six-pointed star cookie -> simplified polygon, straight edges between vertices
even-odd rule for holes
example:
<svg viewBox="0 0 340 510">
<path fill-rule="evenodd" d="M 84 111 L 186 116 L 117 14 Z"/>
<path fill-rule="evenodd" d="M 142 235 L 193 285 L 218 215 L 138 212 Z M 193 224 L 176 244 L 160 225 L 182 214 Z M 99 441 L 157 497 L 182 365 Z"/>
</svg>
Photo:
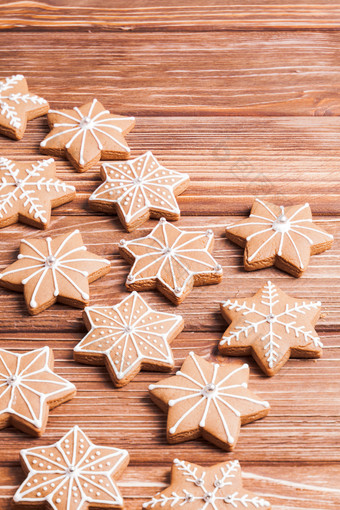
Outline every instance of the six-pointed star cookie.
<svg viewBox="0 0 340 510">
<path fill-rule="evenodd" d="M 153 310 L 137 292 L 134 292 L 116 306 L 108 307 L 86 307 L 83 316 L 86 326 L 90 331 L 74 349 L 74 360 L 90 364 L 105 364 L 113 382 L 118 387 L 122 387 L 132 380 L 141 369 L 165 371 L 170 370 L 174 367 L 174 360 L 169 344 L 183 329 L 184 321 L 180 315 L 169 314 Z"/>
<path fill-rule="evenodd" d="M 23 291 L 28 310 L 33 315 L 37 314 L 49 307 L 57 301 L 73 306 L 82 308 L 89 303 L 89 283 L 101 277 L 110 270 L 110 262 L 87 250 L 83 243 L 81 235 L 77 229 L 69 234 L 54 238 L 21 240 L 18 260 L 6 268 L 0 275 L 0 285 L 19 292 Z"/>
<path fill-rule="evenodd" d="M 249 368 L 247 364 L 242 365 L 232 364 L 221 366 L 215 363 L 210 363 L 191 352 L 176 375 L 149 386 L 151 398 L 164 412 L 168 409 L 167 432 L 167 439 L 171 444 L 197 438 L 201 436 L 225 450 L 231 450 L 236 444 L 241 426 L 263 417 L 269 413 L 269 406 L 268 402 L 261 400 L 253 393 L 247 389 L 249 374 Z"/>
<path fill-rule="evenodd" d="M 212 230 L 189 232 L 182 231 L 162 218 L 158 224 L 148 236 L 130 241 L 121 240 L 119 247 L 119 251 L 133 266 L 127 278 L 126 287 L 130 290 L 141 290 L 157 288 L 175 304 L 181 303 L 194 286 L 213 284 L 220 282 L 222 278 L 222 268 L 214 259 L 211 254 L 213 247 L 214 238 Z"/>
<path fill-rule="evenodd" d="M 13 500 L 15 507 L 22 508 L 30 507 L 53 510 L 87 510 L 91 508 L 123 508 L 123 499 L 115 483 L 129 463 L 129 453 L 125 450 L 93 444 L 79 427 L 75 426 L 66 435 L 53 445 L 36 447 L 25 450 L 21 450 L 20 454 L 22 467 L 27 477 L 15 494 Z"/>
<path fill-rule="evenodd" d="M 271 506 L 269 502 L 260 497 L 255 494 L 245 490 L 242 486 L 242 480 L 241 469 L 238 461 L 236 460 L 221 463 L 208 468 L 187 462 L 174 459 L 171 474 L 171 485 L 163 491 L 157 494 L 149 501 L 143 504 L 143 508 L 149 508 L 157 510 L 170 510 L 180 508 L 187 510 L 221 510 L 248 509 L 246 510 L 265 508 L 270 510 Z"/>
<path fill-rule="evenodd" d="M 271 376 L 277 373 L 290 357 L 317 358 L 322 355 L 322 344 L 314 328 L 321 311 L 321 303 L 292 298 L 269 281 L 252 297 L 242 300 L 228 300 L 220 305 L 222 314 L 227 321 L 231 323 L 220 342 L 219 347 L 220 352 L 226 355 L 252 355 L 262 369 L 267 375 Z"/>
<path fill-rule="evenodd" d="M 29 93 L 26 80 L 23 75 L 13 75 L 0 82 L 0 133 L 17 140 L 22 138 L 26 128 L 27 121 L 46 114 L 49 108 L 48 102 L 44 99 L 36 95 Z"/>
<path fill-rule="evenodd" d="M 104 164 L 101 168 L 101 176 L 104 183 L 89 197 L 89 203 L 92 209 L 112 213 L 116 212 L 122 224 L 128 231 L 132 231 L 151 217 L 158 218 L 162 216 L 169 220 L 178 220 L 180 216 L 180 211 L 175 197 L 183 192 L 189 184 L 189 175 L 167 169 L 159 163 L 150 151 L 133 160 L 121 163 Z"/>
<path fill-rule="evenodd" d="M 44 434 L 48 418 L 49 410 L 72 398 L 76 392 L 75 386 L 53 372 L 54 360 L 52 350 L 47 347 L 35 350 L 22 354 L 17 354 L 0 348 L 0 429 L 11 425 L 25 432 L 38 436 Z"/>
<path fill-rule="evenodd" d="M 318 254 L 330 248 L 333 241 L 333 236 L 327 233 L 320 227 L 313 223 L 311 210 L 308 204 L 285 207 L 276 205 L 256 199 L 252 207 L 250 217 L 226 228 L 226 234 L 228 238 L 245 249 L 244 254 L 244 266 L 246 270 L 254 270 L 269 267 L 274 265 L 296 277 L 300 277 L 308 266 L 310 255 Z"/>
<path fill-rule="evenodd" d="M 67 157 L 74 167 L 80 172 L 84 172 L 94 165 L 101 159 L 128 159 L 130 150 L 125 140 L 124 136 L 132 130 L 135 124 L 135 118 L 110 114 L 101 103 L 95 100 L 78 108 L 57 111 L 51 109 L 48 114 L 48 121 L 51 131 L 40 144 L 40 149 L 43 154 Z"/>
<path fill-rule="evenodd" d="M 19 220 L 30 225 L 42 228 L 47 228 L 50 220 L 51 212 L 51 207 L 56 207 L 72 200 L 75 196 L 75 188 L 56 178 L 56 167 L 53 158 L 38 161 L 31 163 L 16 163 L 4 157 L 0 157 L 0 228 L 15 223 Z"/>
</svg>

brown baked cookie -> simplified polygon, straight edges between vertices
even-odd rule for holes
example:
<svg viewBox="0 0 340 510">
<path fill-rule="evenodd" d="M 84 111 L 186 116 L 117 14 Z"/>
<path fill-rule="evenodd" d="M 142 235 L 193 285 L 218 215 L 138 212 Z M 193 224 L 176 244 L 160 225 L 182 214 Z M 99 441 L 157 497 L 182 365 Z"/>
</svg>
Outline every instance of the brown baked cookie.
<svg viewBox="0 0 340 510">
<path fill-rule="evenodd" d="M 12 425 L 18 429 L 35 436 L 41 436 L 46 428 L 49 410 L 71 399 L 76 394 L 76 389 L 73 384 L 53 372 L 54 363 L 53 352 L 49 347 L 30 351 L 23 354 L 17 354 L 0 348 L 0 429 Z"/>
<path fill-rule="evenodd" d="M 132 130 L 135 124 L 135 118 L 110 114 L 98 100 L 94 100 L 78 108 L 62 110 L 48 110 L 48 121 L 51 131 L 40 144 L 41 153 L 55 156 L 66 157 L 79 172 L 84 172 L 93 166 L 101 159 L 129 159 L 130 150 L 125 140 L 124 136 Z"/>
<path fill-rule="evenodd" d="M 150 150 L 138 158 L 125 162 L 103 164 L 101 168 L 101 177 L 104 182 L 95 191 L 89 198 L 90 207 L 94 210 L 118 215 L 121 222 L 128 231 L 132 231 L 151 217 L 159 218 L 162 216 L 169 220 L 179 220 L 180 212 L 176 199 L 189 185 L 190 179 L 188 175 L 167 169 L 160 164 Z"/>
<path fill-rule="evenodd" d="M 48 102 L 42 98 L 29 92 L 27 82 L 23 75 L 17 74 L 6 78 L 0 82 L 0 133 L 16 140 L 20 140 L 23 136 L 26 128 L 27 121 L 43 115 L 47 113 L 49 108 Z"/>
<path fill-rule="evenodd" d="M 16 492 L 13 499 L 13 507 L 18 508 L 28 508 L 46 510 L 78 510 L 123 508 L 123 499 L 115 483 L 129 463 L 129 455 L 126 450 L 93 444 L 79 427 L 75 426 L 55 444 L 46 446 L 40 446 L 20 451 L 21 465 L 27 477 Z"/>
<path fill-rule="evenodd" d="M 226 236 L 240 246 L 245 248 L 244 255 L 244 268 L 249 271 L 269 267 L 274 265 L 284 271 L 296 277 L 300 277 L 306 269 L 311 255 L 318 254 L 332 247 L 333 237 L 313 222 L 311 210 L 308 204 L 284 207 L 265 202 L 259 199 L 255 199 L 249 218 L 248 218 L 226 228 Z"/>
<path fill-rule="evenodd" d="M 271 504 L 259 496 L 244 489 L 242 485 L 242 474 L 238 460 L 220 463 L 207 468 L 191 463 L 174 459 L 171 474 L 171 483 L 169 487 L 157 494 L 149 501 L 143 504 L 143 509 L 166 510 L 228 510 L 243 509 L 252 510 L 264 508 L 270 510 Z"/>
<path fill-rule="evenodd" d="M 74 359 L 82 363 L 97 365 L 105 365 L 115 386 L 121 387 L 129 383 L 140 370 L 168 371 L 174 367 L 173 355 L 169 344 L 182 330 L 184 326 L 183 318 L 179 315 L 165 313 L 153 310 L 137 292 L 133 292 L 117 305 L 110 307 L 87 307 L 83 313 L 84 321 L 89 332 L 74 349 Z"/>
<path fill-rule="evenodd" d="M 25 163 L 12 161 L 4 157 L 0 157 L 0 228 L 21 221 L 32 226 L 45 229 L 49 225 L 51 214 L 51 208 L 57 207 L 72 200 L 75 196 L 75 187 L 56 178 L 56 166 L 53 158 Z"/>
<path fill-rule="evenodd" d="M 175 304 L 180 304 L 195 286 L 219 283 L 222 278 L 222 268 L 214 259 L 211 254 L 213 248 L 214 238 L 212 230 L 188 232 L 179 229 L 162 218 L 148 236 L 128 241 L 120 241 L 119 250 L 122 256 L 133 266 L 126 280 L 126 287 L 130 290 L 146 290 L 156 288 Z"/>
<path fill-rule="evenodd" d="M 75 230 L 71 233 L 53 238 L 21 240 L 18 260 L 6 268 L 0 275 L 0 285 L 6 288 L 23 293 L 29 313 L 35 315 L 49 307 L 57 301 L 74 307 L 83 308 L 89 303 L 89 284 L 110 271 L 110 262 L 87 250 L 83 243 L 79 230 Z"/>
<path fill-rule="evenodd" d="M 252 297 L 245 299 L 228 300 L 221 304 L 221 311 L 224 318 L 231 324 L 225 332 L 218 348 L 222 354 L 234 356 L 252 355 L 263 371 L 269 376 L 275 375 L 290 357 L 305 358 L 319 358 L 322 354 L 322 344 L 314 328 L 321 311 L 321 303 L 307 301 L 290 297 L 269 281 Z"/>
<path fill-rule="evenodd" d="M 168 411 L 167 430 L 167 439 L 170 444 L 178 443 L 202 437 L 225 450 L 229 450 L 235 447 L 241 426 L 266 416 L 269 411 L 269 403 L 260 399 L 253 393 L 247 389 L 249 374 L 249 368 L 247 364 L 242 365 L 236 364 L 220 365 L 216 363 L 210 363 L 191 352 L 176 375 L 149 386 L 151 398 L 164 412 Z"/>
</svg>

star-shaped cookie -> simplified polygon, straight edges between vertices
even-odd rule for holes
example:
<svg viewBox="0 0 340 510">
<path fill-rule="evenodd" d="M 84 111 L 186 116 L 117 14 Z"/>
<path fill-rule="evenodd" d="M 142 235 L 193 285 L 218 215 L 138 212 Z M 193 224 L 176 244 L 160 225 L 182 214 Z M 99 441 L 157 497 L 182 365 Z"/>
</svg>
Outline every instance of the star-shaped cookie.
<svg viewBox="0 0 340 510">
<path fill-rule="evenodd" d="M 87 250 L 83 243 L 81 235 L 77 229 L 72 232 L 55 238 L 21 240 L 18 260 L 6 268 L 0 275 L 0 285 L 19 292 L 23 292 L 29 313 L 33 315 L 37 314 L 49 307 L 57 301 L 72 306 L 83 308 L 89 303 L 89 283 L 101 277 L 110 270 L 110 262 Z"/>
<path fill-rule="evenodd" d="M 49 108 L 48 102 L 42 98 L 29 92 L 26 80 L 23 75 L 17 74 L 6 78 L 0 82 L 0 133 L 19 141 L 23 137 L 26 127 L 27 121 L 46 114 Z"/>
<path fill-rule="evenodd" d="M 66 157 L 79 172 L 84 172 L 93 166 L 101 159 L 128 159 L 130 150 L 125 140 L 124 136 L 132 130 L 135 124 L 135 118 L 110 114 L 99 101 L 93 98 L 93 101 L 74 109 L 56 110 L 48 110 L 48 121 L 51 131 L 40 144 L 40 149 L 43 154 Z"/>
<path fill-rule="evenodd" d="M 149 501 L 143 504 L 143 509 L 166 510 L 170 510 L 180 508 L 186 510 L 226 510 L 243 509 L 252 510 L 263 508 L 270 510 L 271 506 L 269 502 L 265 500 L 261 497 L 244 489 L 242 485 L 242 479 L 241 468 L 237 460 L 221 463 L 208 468 L 181 460 L 174 459 L 171 474 L 171 485 L 161 492 L 157 494 Z"/>
<path fill-rule="evenodd" d="M 332 247 L 333 237 L 313 222 L 311 210 L 308 204 L 284 207 L 265 202 L 256 198 L 248 218 L 226 228 L 226 236 L 240 246 L 245 248 L 244 255 L 244 266 L 247 271 L 269 267 L 274 265 L 296 277 L 300 277 L 306 269 L 311 255 L 320 253 Z"/>
<path fill-rule="evenodd" d="M 130 290 L 141 290 L 157 288 L 171 301 L 176 304 L 180 304 L 195 286 L 219 283 L 222 278 L 222 268 L 214 259 L 211 254 L 213 247 L 214 238 L 212 230 L 188 232 L 182 231 L 162 218 L 157 225 L 148 236 L 128 241 L 120 241 L 119 250 L 122 256 L 133 265 L 126 281 L 126 287 Z"/>
<path fill-rule="evenodd" d="M 49 225 L 51 214 L 51 209 L 70 201 L 75 197 L 75 187 L 56 178 L 56 166 L 53 158 L 28 163 L 14 162 L 4 157 L 0 157 L 0 228 L 20 221 L 36 227 L 45 229 Z"/>
<path fill-rule="evenodd" d="M 34 436 L 41 436 L 46 428 L 49 410 L 71 399 L 76 393 L 76 387 L 68 381 L 53 372 L 54 363 L 53 352 L 49 347 L 30 351 L 23 354 L 17 354 L 0 348 L 0 429 L 11 425 Z"/>
<path fill-rule="evenodd" d="M 20 455 L 22 467 L 27 476 L 15 494 L 13 500 L 14 508 L 24 508 L 31 507 L 52 510 L 84 510 L 106 508 L 123 508 L 123 499 L 115 483 L 129 463 L 129 453 L 125 450 L 93 444 L 79 427 L 75 426 L 55 444 L 47 446 L 39 446 L 21 451 Z"/>
<path fill-rule="evenodd" d="M 223 317 L 231 324 L 225 332 L 219 346 L 220 353 L 227 355 L 252 355 L 260 367 L 267 375 L 271 376 L 277 373 L 290 357 L 317 358 L 322 355 L 322 344 L 314 328 L 321 311 L 321 303 L 292 298 L 269 281 L 251 298 L 230 300 L 220 304 Z"/>
<path fill-rule="evenodd" d="M 231 450 L 236 444 L 241 426 L 266 416 L 269 411 L 269 403 L 260 399 L 248 389 L 249 368 L 247 364 L 241 365 L 235 364 L 221 365 L 209 362 L 191 352 L 176 375 L 149 386 L 150 395 L 153 401 L 164 411 L 168 409 L 167 432 L 167 439 L 170 444 L 178 443 L 202 437 L 225 450 Z"/>
<path fill-rule="evenodd" d="M 136 159 L 121 163 L 112 163 L 101 165 L 101 177 L 104 182 L 95 191 L 89 198 L 89 203 L 92 209 L 110 213 L 117 213 L 122 224 L 130 232 L 152 217 L 160 218 L 162 216 L 169 220 L 178 220 L 180 216 L 180 211 L 175 197 L 181 193 L 189 186 L 190 179 L 188 175 L 167 169 L 159 163 L 152 153 L 149 151 Z"/>
<path fill-rule="evenodd" d="M 169 344 L 182 330 L 184 326 L 183 318 L 179 315 L 165 313 L 153 310 L 137 292 L 133 292 L 117 305 L 110 307 L 87 307 L 83 314 L 84 321 L 89 332 L 74 349 L 74 359 L 79 362 L 91 364 L 105 364 L 115 386 L 122 387 L 132 380 L 141 369 L 165 371 L 170 370 L 174 367 L 174 360 Z"/>
</svg>

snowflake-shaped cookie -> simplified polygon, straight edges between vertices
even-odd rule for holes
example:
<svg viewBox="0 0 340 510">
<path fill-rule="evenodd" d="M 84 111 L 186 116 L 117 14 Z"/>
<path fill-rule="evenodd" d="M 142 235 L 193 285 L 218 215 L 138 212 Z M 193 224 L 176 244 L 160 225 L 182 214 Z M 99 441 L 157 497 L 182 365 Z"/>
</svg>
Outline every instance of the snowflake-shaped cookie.
<svg viewBox="0 0 340 510">
<path fill-rule="evenodd" d="M 224 462 L 207 468 L 191 463 L 174 459 L 171 474 L 171 485 L 163 491 L 155 495 L 150 501 L 143 504 L 143 508 L 147 508 L 157 510 L 170 510 L 178 507 L 182 507 L 186 510 L 224 510 L 243 509 L 252 510 L 263 508 L 270 510 L 271 506 L 269 502 L 258 496 L 246 490 L 242 487 L 242 478 L 241 469 L 238 461 L 234 460 L 229 462 Z"/>
<path fill-rule="evenodd" d="M 57 301 L 73 306 L 82 308 L 89 303 L 89 283 L 101 277 L 110 270 L 110 262 L 87 250 L 83 243 L 81 235 L 77 229 L 69 234 L 54 238 L 21 240 L 18 260 L 9 266 L 0 275 L 0 285 L 19 292 L 23 291 L 28 310 L 33 315 L 37 314 L 49 307 Z"/>
<path fill-rule="evenodd" d="M 75 188 L 56 178 L 56 168 L 54 160 L 52 158 L 31 163 L 16 163 L 4 157 L 0 157 L 0 228 L 15 223 L 20 220 L 25 223 L 41 228 L 47 228 L 50 220 L 51 212 L 51 208 L 61 205 L 73 199 L 75 195 Z"/>
<path fill-rule="evenodd" d="M 75 386 L 68 381 L 53 372 L 54 360 L 52 350 L 47 347 L 27 352 L 23 354 L 17 354 L 0 348 L 0 429 L 11 425 L 25 432 L 38 436 L 44 433 L 47 423 L 49 410 L 72 398 L 76 392 Z"/>
<path fill-rule="evenodd" d="M 219 350 L 226 355 L 241 355 L 252 354 L 259 365 L 266 374 L 271 376 L 277 373 L 290 357 L 315 358 L 320 357 L 322 353 L 322 344 L 314 328 L 321 311 L 321 303 L 292 298 L 275 286 L 272 282 L 268 281 L 252 298 L 241 300 L 228 300 L 221 304 L 221 311 L 226 320 L 231 323 L 219 344 Z"/>
<path fill-rule="evenodd" d="M 23 75 L 18 74 L 6 78 L 0 82 L 0 132 L 9 137 L 18 140 L 23 137 L 26 127 L 27 121 L 46 114 L 49 108 L 48 102 L 44 99 L 36 95 L 29 93 L 26 80 Z"/>
<path fill-rule="evenodd" d="M 231 364 L 222 366 L 215 363 L 210 363 L 191 352 L 176 375 L 149 386 L 152 400 L 163 409 L 168 405 L 167 438 L 169 443 L 177 443 L 196 438 L 201 436 L 224 449 L 229 450 L 236 445 L 241 426 L 268 415 L 269 409 L 269 403 L 260 399 L 248 389 L 249 368 L 247 364 L 241 365 Z"/>
<path fill-rule="evenodd" d="M 173 356 L 169 344 L 183 329 L 184 323 L 182 316 L 160 312 L 153 310 L 137 292 L 134 292 L 116 306 L 108 307 L 87 307 L 83 314 L 86 325 L 90 331 L 74 349 L 74 357 L 76 361 L 91 364 L 105 364 L 115 385 L 119 387 L 126 385 L 141 369 L 150 370 L 171 370 L 174 366 Z"/>
<path fill-rule="evenodd" d="M 20 451 L 23 468 L 27 474 L 27 477 L 15 494 L 13 500 L 16 507 L 25 508 L 32 505 L 36 508 L 58 510 L 87 510 L 91 508 L 123 508 L 123 500 L 115 482 L 129 463 L 129 453 L 125 450 L 93 444 L 79 427 L 75 425 L 66 435 L 53 445 L 49 446 L 40 446 Z"/>
<path fill-rule="evenodd" d="M 128 159 L 130 150 L 125 140 L 124 136 L 132 130 L 135 124 L 135 118 L 110 114 L 99 101 L 95 100 L 78 108 L 57 111 L 49 109 L 48 116 L 48 121 L 51 131 L 40 144 L 41 153 L 67 157 L 74 167 L 80 172 L 84 172 L 93 166 L 101 159 Z"/>
<path fill-rule="evenodd" d="M 256 199 L 252 207 L 249 218 L 227 227 L 226 232 L 227 237 L 240 246 L 245 247 L 244 256 L 244 266 L 246 270 L 254 270 L 269 267 L 274 265 L 296 277 L 301 276 L 308 266 L 310 255 L 318 254 L 330 248 L 333 241 L 333 236 L 327 233 L 320 227 L 313 223 L 311 210 L 308 204 L 285 207 L 276 205 Z"/>
<path fill-rule="evenodd" d="M 212 230 L 189 232 L 182 231 L 162 218 L 158 224 L 148 236 L 128 241 L 120 240 L 119 251 L 133 266 L 127 278 L 126 287 L 130 290 L 143 290 L 153 288 L 157 288 L 175 304 L 180 304 L 195 286 L 219 283 L 222 278 L 222 268 L 214 259 L 211 254 L 213 247 L 214 238 Z"/>
<path fill-rule="evenodd" d="M 122 224 L 128 231 L 132 231 L 151 217 L 158 217 L 163 216 L 169 220 L 178 220 L 180 216 L 180 211 L 175 197 L 187 188 L 190 180 L 188 175 L 167 169 L 158 163 L 152 152 L 149 151 L 143 155 L 133 160 L 122 163 L 103 164 L 101 168 L 101 176 L 104 183 L 90 196 L 89 201 L 91 207 L 96 210 L 112 213 L 116 212 Z"/>
</svg>

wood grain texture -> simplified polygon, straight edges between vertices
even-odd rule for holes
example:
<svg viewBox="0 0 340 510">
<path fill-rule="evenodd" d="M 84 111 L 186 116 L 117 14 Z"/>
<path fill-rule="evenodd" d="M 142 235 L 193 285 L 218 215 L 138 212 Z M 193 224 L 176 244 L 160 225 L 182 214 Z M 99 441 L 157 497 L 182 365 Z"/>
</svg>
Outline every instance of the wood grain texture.
<svg viewBox="0 0 340 510">
<path fill-rule="evenodd" d="M 20 71 L 27 77 L 31 90 L 47 98 L 53 107 L 74 107 L 96 96 L 114 113 L 136 115 L 136 127 L 127 137 L 133 158 L 150 149 L 165 166 L 191 174 L 191 185 L 179 199 L 182 217 L 177 225 L 186 230 L 213 228 L 216 239 L 214 255 L 225 271 L 222 284 L 195 289 L 177 309 L 158 292 L 143 293 L 150 305 L 163 311 L 178 311 L 185 318 L 185 329 L 172 344 L 177 369 L 191 349 L 210 360 L 228 363 L 238 361 L 217 355 L 217 344 L 226 326 L 219 312 L 219 303 L 227 298 L 252 295 L 268 278 L 294 297 L 322 300 L 323 312 L 316 328 L 325 346 L 321 360 L 290 360 L 274 378 L 265 377 L 251 358 L 241 358 L 251 366 L 250 387 L 273 406 L 268 417 L 243 427 L 235 451 L 228 454 L 201 440 L 170 446 L 165 441 L 165 415 L 150 401 L 146 387 L 164 376 L 151 372 L 142 372 L 127 387 L 115 390 L 104 367 L 83 366 L 72 360 L 72 349 L 86 333 L 80 310 L 57 304 L 34 318 L 27 314 L 22 295 L 0 288 L 0 346 L 19 352 L 48 345 L 54 349 L 57 372 L 77 385 L 77 397 L 52 411 L 44 437 L 36 440 L 10 428 L 0 431 L 0 510 L 9 510 L 11 497 L 24 477 L 17 458 L 20 449 L 54 442 L 76 423 L 96 442 L 129 449 L 132 461 L 119 482 L 128 510 L 138 510 L 146 499 L 168 484 L 171 461 L 176 457 L 206 465 L 230 459 L 240 459 L 245 486 L 272 501 L 273 510 L 335 510 L 340 507 L 340 227 L 339 112 L 340 9 L 337 0 L 301 2 L 221 1 L 133 1 L 117 0 L 105 3 L 98 0 L 45 2 L 0 2 L 0 78 Z M 273 268 L 246 274 L 242 267 L 242 250 L 225 239 L 224 226 L 247 215 L 255 195 L 284 204 L 309 201 L 317 223 L 336 236 L 333 249 L 313 258 L 304 276 L 298 280 Z M 151 220 L 130 235 L 125 232 L 116 217 L 91 213 L 86 199 L 99 184 L 99 164 L 84 174 L 77 174 L 67 161 L 57 160 L 58 177 L 76 185 L 77 199 L 54 210 L 50 227 L 45 233 L 20 224 L 0 230 L 0 271 L 15 259 L 21 238 L 59 235 L 80 228 L 87 248 L 112 260 L 111 273 L 90 285 L 91 305 L 117 304 L 127 293 L 123 285 L 130 266 L 118 255 L 117 241 L 147 234 L 157 222 Z M 46 117 L 30 122 L 24 138 L 19 143 L 0 137 L 0 154 L 20 161 L 40 158 L 38 145 L 48 131 Z"/>
</svg>

